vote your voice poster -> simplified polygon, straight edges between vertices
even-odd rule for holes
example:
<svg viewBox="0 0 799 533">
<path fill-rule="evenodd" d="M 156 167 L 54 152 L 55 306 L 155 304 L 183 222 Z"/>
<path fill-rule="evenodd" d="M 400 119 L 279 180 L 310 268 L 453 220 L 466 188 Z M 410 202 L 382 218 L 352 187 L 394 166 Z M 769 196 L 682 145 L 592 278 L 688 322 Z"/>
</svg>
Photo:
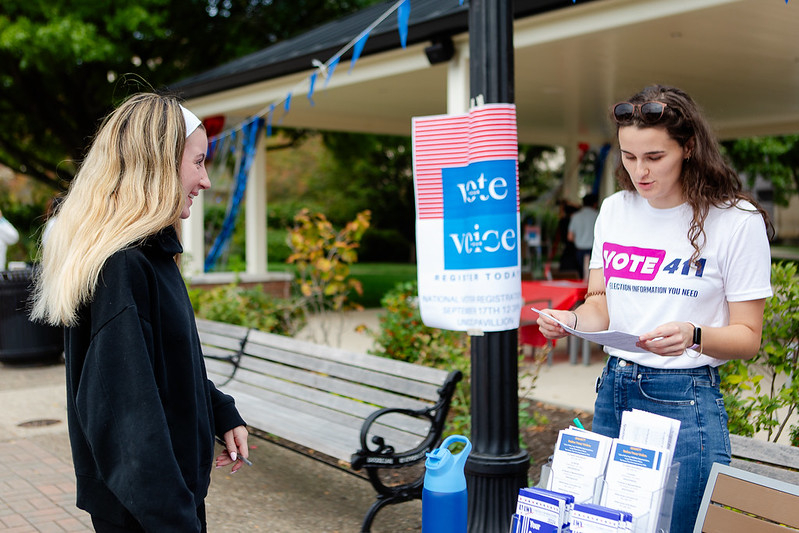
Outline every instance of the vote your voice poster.
<svg viewBox="0 0 799 533">
<path fill-rule="evenodd" d="M 473 108 L 467 114 L 414 117 L 412 123 L 413 165 L 416 206 L 416 232 L 419 305 L 422 319 L 427 326 L 477 334 L 518 328 L 521 308 L 521 266 L 517 147 L 516 110 L 513 104 L 489 104 Z"/>
</svg>

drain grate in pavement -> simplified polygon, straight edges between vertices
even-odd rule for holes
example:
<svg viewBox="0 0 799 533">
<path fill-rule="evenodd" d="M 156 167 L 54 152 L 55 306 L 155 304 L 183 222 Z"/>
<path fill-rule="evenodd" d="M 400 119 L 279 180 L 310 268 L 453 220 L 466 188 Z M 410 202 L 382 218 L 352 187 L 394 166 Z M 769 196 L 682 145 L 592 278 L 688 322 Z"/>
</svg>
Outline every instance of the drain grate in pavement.
<svg viewBox="0 0 799 533">
<path fill-rule="evenodd" d="M 42 427 L 49 426 L 61 423 L 61 420 L 51 419 L 37 419 L 24 422 L 17 424 L 18 427 L 30 428 L 35 427 Z"/>
</svg>

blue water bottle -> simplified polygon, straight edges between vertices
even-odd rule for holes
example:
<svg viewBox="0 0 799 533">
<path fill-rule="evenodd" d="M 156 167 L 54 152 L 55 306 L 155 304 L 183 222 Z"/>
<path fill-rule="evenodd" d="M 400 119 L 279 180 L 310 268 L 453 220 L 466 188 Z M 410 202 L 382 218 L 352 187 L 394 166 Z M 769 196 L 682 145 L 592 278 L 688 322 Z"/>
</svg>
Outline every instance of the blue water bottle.
<svg viewBox="0 0 799 533">
<path fill-rule="evenodd" d="M 472 447 L 470 441 L 465 436 L 453 435 L 446 438 L 439 448 L 427 454 L 425 465 L 426 469 L 422 499 L 422 533 L 467 533 L 467 490 L 464 472 L 464 465 Z M 465 448 L 459 453 L 453 456 L 448 447 L 457 442 L 463 443 Z"/>
</svg>

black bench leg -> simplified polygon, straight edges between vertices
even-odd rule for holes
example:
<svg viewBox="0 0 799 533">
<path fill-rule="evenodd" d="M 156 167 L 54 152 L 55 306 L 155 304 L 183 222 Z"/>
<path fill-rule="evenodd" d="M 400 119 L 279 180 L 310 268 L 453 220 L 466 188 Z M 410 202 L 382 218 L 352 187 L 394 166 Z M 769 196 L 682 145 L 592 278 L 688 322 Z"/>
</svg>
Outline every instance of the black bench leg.
<svg viewBox="0 0 799 533">
<path fill-rule="evenodd" d="M 385 506 L 392 503 L 398 503 L 403 499 L 389 496 L 380 495 L 374 503 L 370 507 L 366 514 L 362 524 L 361 533 L 370 533 L 373 521 L 379 511 Z"/>
</svg>

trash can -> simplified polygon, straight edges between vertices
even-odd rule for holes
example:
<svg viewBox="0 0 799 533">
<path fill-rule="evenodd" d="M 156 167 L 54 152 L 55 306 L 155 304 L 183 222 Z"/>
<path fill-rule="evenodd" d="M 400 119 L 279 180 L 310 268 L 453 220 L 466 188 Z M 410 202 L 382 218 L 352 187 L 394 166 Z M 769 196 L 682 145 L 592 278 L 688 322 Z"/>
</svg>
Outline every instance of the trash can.
<svg viewBox="0 0 799 533">
<path fill-rule="evenodd" d="M 33 274 L 33 269 L 28 268 L 22 270 L 0 271 L 0 363 L 29 363 L 58 362 L 63 354 L 63 328 L 50 326 L 33 322 L 28 318 Z"/>
</svg>

